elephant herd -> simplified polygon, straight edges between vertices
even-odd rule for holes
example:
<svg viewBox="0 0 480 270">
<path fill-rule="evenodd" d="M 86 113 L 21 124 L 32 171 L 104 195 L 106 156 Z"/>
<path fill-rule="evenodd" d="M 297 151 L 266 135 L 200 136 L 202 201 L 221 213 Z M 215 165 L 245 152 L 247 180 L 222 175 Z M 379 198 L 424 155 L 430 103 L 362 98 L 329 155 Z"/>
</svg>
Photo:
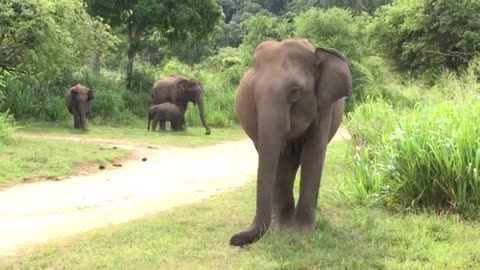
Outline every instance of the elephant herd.
<svg viewBox="0 0 480 270">
<path fill-rule="evenodd" d="M 272 222 L 280 229 L 289 229 L 293 231 L 313 232 L 315 228 L 315 219 L 320 185 L 327 147 L 340 126 L 344 111 L 346 98 L 352 95 L 353 88 L 351 74 L 347 58 L 338 49 L 315 47 L 306 39 L 289 39 L 281 41 L 263 41 L 254 49 L 252 66 L 244 73 L 235 94 L 235 111 L 241 126 L 252 142 L 258 154 L 256 209 L 254 217 L 250 227 L 235 234 L 229 239 L 232 246 L 244 246 L 258 241 L 268 230 Z M 210 131 L 205 119 L 203 92 L 201 84 L 196 79 L 188 79 L 178 76 L 170 76 L 155 82 L 152 91 L 152 100 L 154 104 L 149 113 L 149 124 L 152 118 L 154 126 L 158 121 L 163 129 L 165 120 L 173 119 L 172 128 L 181 131 L 184 127 L 184 115 L 188 102 L 192 102 L 198 106 L 201 120 L 208 135 Z M 90 91 L 85 87 L 78 85 L 69 90 L 67 104 L 78 104 L 73 106 L 69 105 L 69 111 L 74 114 L 74 127 L 84 128 L 85 114 L 89 111 L 93 97 Z M 295 206 L 293 191 L 295 177 L 300 166 L 300 189 L 298 201 Z"/>
<path fill-rule="evenodd" d="M 189 101 L 198 107 L 201 121 L 206 130 L 204 134 L 209 135 L 211 130 L 207 123 L 205 118 L 204 99 L 204 92 L 201 83 L 195 79 L 188 79 L 182 76 L 175 76 L 171 75 L 161 79 L 155 82 L 151 90 L 151 95 L 152 105 L 148 111 L 148 122 L 147 129 L 149 129 L 151 120 L 153 132 L 158 124 L 161 130 L 165 130 L 165 122 L 170 121 L 172 130 L 176 131 L 185 130 L 185 114 Z M 79 129 L 86 130 L 86 119 L 90 113 L 94 97 L 91 89 L 81 84 L 77 84 L 68 90 L 66 96 L 66 104 L 69 112 L 73 115 L 74 121 L 74 128 Z"/>
</svg>

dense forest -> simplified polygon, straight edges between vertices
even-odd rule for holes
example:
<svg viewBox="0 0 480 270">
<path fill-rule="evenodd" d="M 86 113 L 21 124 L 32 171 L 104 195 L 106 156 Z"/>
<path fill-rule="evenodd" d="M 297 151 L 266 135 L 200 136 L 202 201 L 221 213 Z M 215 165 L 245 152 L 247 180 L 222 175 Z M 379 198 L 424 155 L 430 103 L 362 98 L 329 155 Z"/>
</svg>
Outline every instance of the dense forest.
<svg viewBox="0 0 480 270">
<path fill-rule="evenodd" d="M 368 96 L 382 97 L 410 102 L 407 97 L 387 86 L 393 76 L 402 80 L 415 78 L 431 86 L 444 71 L 459 71 L 470 63 L 480 48 L 480 5 L 478 1 L 418 0 L 294 0 L 191 0 L 185 1 L 163 0 L 154 1 L 80 0 L 14 0 L 1 2 L 0 8 L 0 111 L 8 111 L 17 119 L 66 120 L 69 116 L 64 104 L 65 90 L 79 82 L 95 90 L 95 101 L 92 115 L 93 119 L 119 125 L 129 124 L 137 118 L 144 118 L 149 101 L 150 88 L 155 80 L 169 74 L 179 74 L 199 79 L 205 87 L 207 120 L 215 127 L 230 126 L 236 121 L 233 111 L 233 94 L 240 77 L 250 62 L 253 48 L 263 40 L 296 37 L 308 38 L 315 46 L 334 47 L 343 52 L 351 61 L 356 93 L 352 100 L 363 100 Z M 194 110 L 188 110 L 189 124 L 199 124 Z"/>
</svg>

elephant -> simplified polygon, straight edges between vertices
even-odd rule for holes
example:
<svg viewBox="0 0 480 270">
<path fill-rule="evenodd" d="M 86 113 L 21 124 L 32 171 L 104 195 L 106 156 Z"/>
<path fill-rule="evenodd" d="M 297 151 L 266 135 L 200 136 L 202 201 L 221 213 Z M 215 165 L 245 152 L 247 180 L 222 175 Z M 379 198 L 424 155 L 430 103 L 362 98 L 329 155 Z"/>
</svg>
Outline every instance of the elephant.
<svg viewBox="0 0 480 270">
<path fill-rule="evenodd" d="M 244 73 L 235 94 L 235 111 L 241 126 L 252 142 L 258 154 L 258 160 L 256 194 L 256 213 L 250 228 L 234 234 L 230 239 L 230 246 L 243 246 L 257 242 L 267 231 L 272 221 L 281 229 L 290 229 L 295 232 L 313 232 L 315 228 L 315 213 L 327 146 L 334 136 L 341 123 L 345 107 L 345 100 L 353 94 L 352 79 L 348 59 L 337 49 L 319 47 L 315 49 L 307 39 L 288 39 L 281 41 L 264 41 L 254 49 L 252 66 Z M 300 164 L 300 193 L 296 207 L 293 194 L 294 181 Z"/>
<path fill-rule="evenodd" d="M 74 128 L 79 129 L 86 130 L 86 117 L 90 115 L 92 103 L 94 98 L 93 91 L 87 87 L 81 84 L 77 84 L 69 89 L 66 94 L 66 105 L 71 115 L 72 113 L 74 120 Z"/>
<path fill-rule="evenodd" d="M 188 79 L 182 76 L 170 75 L 155 82 L 151 90 L 151 96 L 153 104 L 160 104 L 166 102 L 171 102 L 178 106 L 182 111 L 186 111 L 188 102 L 191 102 L 198 107 L 201 121 L 206 130 L 204 134 L 208 135 L 212 132 L 205 119 L 204 100 L 204 91 L 200 82 L 195 79 Z"/>
<path fill-rule="evenodd" d="M 185 130 L 185 126 L 184 111 L 180 110 L 176 105 L 170 102 L 166 102 L 161 104 L 151 106 L 148 113 L 148 121 L 147 130 L 150 130 L 150 121 L 152 121 L 152 131 L 155 131 L 157 125 L 160 123 L 160 130 L 165 130 L 165 121 L 171 121 L 171 130 L 178 131 Z"/>
</svg>

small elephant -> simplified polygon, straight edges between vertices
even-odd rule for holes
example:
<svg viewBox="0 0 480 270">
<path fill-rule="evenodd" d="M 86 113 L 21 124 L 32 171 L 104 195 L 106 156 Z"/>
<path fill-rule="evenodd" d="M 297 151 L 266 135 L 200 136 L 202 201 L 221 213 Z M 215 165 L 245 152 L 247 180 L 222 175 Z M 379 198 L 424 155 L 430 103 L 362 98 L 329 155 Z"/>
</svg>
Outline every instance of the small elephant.
<svg viewBox="0 0 480 270">
<path fill-rule="evenodd" d="M 303 231 L 313 231 L 315 224 L 315 214 L 321 178 L 327 147 L 340 125 L 345 105 L 345 99 L 352 94 L 352 80 L 348 62 L 345 56 L 337 50 L 329 48 L 314 48 L 306 39 L 288 39 L 283 41 L 266 41 L 259 44 L 254 51 L 252 67 L 246 71 L 236 91 L 235 102 L 236 114 L 242 127 L 253 143 L 259 156 L 257 178 L 256 213 L 250 228 L 233 235 L 230 240 L 230 245 L 239 246 L 251 244 L 259 240 L 267 231 L 271 223 L 272 215 L 280 228 L 291 228 Z M 301 167 L 299 200 L 296 207 L 293 194 L 294 182 L 299 166 Z"/>
<path fill-rule="evenodd" d="M 94 98 L 92 90 L 85 86 L 81 84 L 77 84 L 69 89 L 66 94 L 66 105 L 71 115 L 72 113 L 74 120 L 74 128 L 79 129 L 86 130 L 86 118 L 90 115 L 92 103 Z"/>
<path fill-rule="evenodd" d="M 152 121 L 152 131 L 155 131 L 157 125 L 160 124 L 160 130 L 166 130 L 165 124 L 166 120 L 171 122 L 171 129 L 175 131 L 180 131 L 185 130 L 185 122 L 184 115 L 185 111 L 183 111 L 178 107 L 175 104 L 168 102 L 160 104 L 151 106 L 148 113 L 148 121 L 147 130 L 150 130 L 150 121 Z"/>
<path fill-rule="evenodd" d="M 170 75 L 155 82 L 151 90 L 151 96 L 153 104 L 160 104 L 166 102 L 171 102 L 178 106 L 181 110 L 186 111 L 188 102 L 191 102 L 198 107 L 201 121 L 206 130 L 204 134 L 208 135 L 212 132 L 205 119 L 204 100 L 204 91 L 200 82 L 195 79 L 190 79 L 180 76 Z"/>
</svg>

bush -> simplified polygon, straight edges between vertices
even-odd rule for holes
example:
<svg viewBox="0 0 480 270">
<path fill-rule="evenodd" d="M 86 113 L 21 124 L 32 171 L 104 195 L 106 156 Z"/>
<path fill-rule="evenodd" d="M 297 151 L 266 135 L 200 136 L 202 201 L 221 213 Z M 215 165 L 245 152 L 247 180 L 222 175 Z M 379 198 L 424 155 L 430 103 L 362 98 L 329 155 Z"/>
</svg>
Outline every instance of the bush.
<svg viewBox="0 0 480 270">
<path fill-rule="evenodd" d="M 374 21 L 371 34 L 378 43 L 378 48 L 394 61 L 397 67 L 403 71 L 411 71 L 418 74 L 426 72 L 430 74 L 436 74 L 446 68 L 455 71 L 460 67 L 467 65 L 480 51 L 479 45 L 480 37 L 479 33 L 480 29 L 480 1 L 422 0 L 417 1 L 405 0 L 397 0 L 393 4 L 383 7 Z"/>
<path fill-rule="evenodd" d="M 14 142 L 15 142 L 15 132 L 14 121 L 13 116 L 7 111 L 5 112 L 0 112 L 0 144 L 10 144 Z"/>
<path fill-rule="evenodd" d="M 342 196 L 358 202 L 379 204 L 392 207 L 409 208 L 428 208 L 440 211 L 450 211 L 462 214 L 469 214 L 472 209 L 480 207 L 480 178 L 478 171 L 480 163 L 480 100 L 475 96 L 478 89 L 475 73 L 477 65 L 473 65 L 462 77 L 444 75 L 451 79 L 444 91 L 457 91 L 457 95 L 448 100 L 435 104 L 426 100 L 409 111 L 400 111 L 381 101 L 368 102 L 356 108 L 348 117 L 348 126 L 353 135 L 352 143 L 355 154 L 352 179 L 348 181 Z"/>
<path fill-rule="evenodd" d="M 336 48 L 342 52 L 347 58 L 355 60 L 359 59 L 362 52 L 359 40 L 356 34 L 356 22 L 351 12 L 347 10 L 338 8 L 333 8 L 326 10 L 318 8 L 311 8 L 304 12 L 303 12 L 295 18 L 295 36 L 309 39 L 310 42 L 316 46 Z"/>
</svg>

